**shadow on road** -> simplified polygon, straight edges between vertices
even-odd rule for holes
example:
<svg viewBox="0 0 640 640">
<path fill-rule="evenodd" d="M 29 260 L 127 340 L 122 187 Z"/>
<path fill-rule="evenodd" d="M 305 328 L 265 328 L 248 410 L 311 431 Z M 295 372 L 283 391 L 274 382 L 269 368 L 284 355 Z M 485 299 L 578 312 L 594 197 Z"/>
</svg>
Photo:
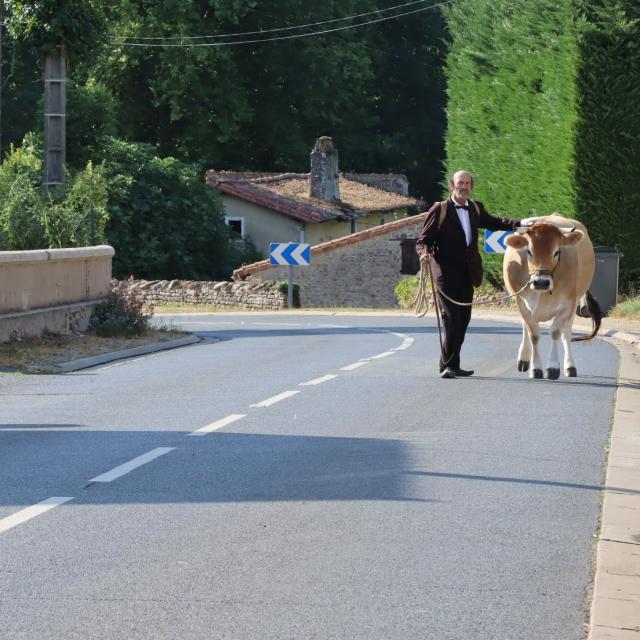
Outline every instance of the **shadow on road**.
<svg viewBox="0 0 640 640">
<path fill-rule="evenodd" d="M 219 432 L 200 437 L 186 437 L 186 432 L 166 431 L 65 431 L 60 428 L 79 425 L 48 425 L 54 430 L 44 431 L 45 425 L 0 424 L 0 451 L 4 452 L 0 472 L 0 505 L 30 504 L 53 495 L 66 495 L 101 503 L 238 502 L 263 501 L 396 501 L 431 502 L 417 495 L 406 472 L 411 468 L 407 442 L 382 438 L 323 437 L 291 435 L 265 435 Z M 91 479 L 158 447 L 176 447 L 172 451 L 109 483 L 90 483 Z"/>
<path fill-rule="evenodd" d="M 446 478 L 462 480 L 511 483 L 520 484 L 557 487 L 575 489 L 597 491 L 607 491 L 631 494 L 640 495 L 640 491 L 626 488 L 598 485 L 592 485 L 562 482 L 558 481 L 505 477 L 487 476 L 463 474 L 439 472 L 418 471 L 417 470 L 405 472 L 409 475 L 440 478 Z"/>
</svg>

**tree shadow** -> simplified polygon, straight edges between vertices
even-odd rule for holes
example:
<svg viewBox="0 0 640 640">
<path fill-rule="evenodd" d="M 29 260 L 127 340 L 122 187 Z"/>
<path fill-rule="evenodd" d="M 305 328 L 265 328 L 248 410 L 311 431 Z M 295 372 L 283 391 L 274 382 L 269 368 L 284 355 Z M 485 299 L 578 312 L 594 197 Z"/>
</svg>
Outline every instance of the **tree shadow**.
<svg viewBox="0 0 640 640">
<path fill-rule="evenodd" d="M 281 435 L 265 435 L 221 432 L 200 436 L 187 436 L 185 432 L 155 430 L 142 432 L 124 431 L 93 431 L 33 430 L 20 433 L 20 440 L 16 441 L 18 425 L 9 425 L 10 432 L 2 432 L 4 425 L 0 424 L 0 450 L 4 450 L 7 459 L 0 466 L 0 504 L 32 504 L 52 495 L 66 495 L 108 503 L 237 502 L 276 501 L 391 501 L 430 502 L 417 495 L 406 473 L 410 459 L 407 443 L 393 439 Z M 158 447 L 175 447 L 171 451 L 109 483 L 99 482 L 91 483 L 92 479 Z"/>
</svg>

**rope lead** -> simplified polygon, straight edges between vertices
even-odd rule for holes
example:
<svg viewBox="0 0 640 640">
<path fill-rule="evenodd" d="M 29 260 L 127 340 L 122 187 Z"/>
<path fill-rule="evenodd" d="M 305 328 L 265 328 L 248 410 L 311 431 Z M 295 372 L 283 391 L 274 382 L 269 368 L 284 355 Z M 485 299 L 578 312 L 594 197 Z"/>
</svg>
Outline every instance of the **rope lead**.
<svg viewBox="0 0 640 640">
<path fill-rule="evenodd" d="M 528 280 L 522 288 L 513 294 L 506 295 L 501 297 L 486 301 L 464 302 L 456 301 L 445 294 L 439 289 L 434 281 L 431 273 L 429 261 L 427 256 L 420 257 L 420 264 L 421 268 L 418 291 L 413 303 L 414 313 L 416 317 L 424 317 L 428 311 L 429 307 L 428 296 L 426 288 L 427 277 L 429 277 L 434 297 L 434 304 L 438 312 L 437 295 L 441 296 L 450 302 L 459 306 L 468 306 L 492 304 L 518 296 L 530 285 L 531 279 Z"/>
</svg>

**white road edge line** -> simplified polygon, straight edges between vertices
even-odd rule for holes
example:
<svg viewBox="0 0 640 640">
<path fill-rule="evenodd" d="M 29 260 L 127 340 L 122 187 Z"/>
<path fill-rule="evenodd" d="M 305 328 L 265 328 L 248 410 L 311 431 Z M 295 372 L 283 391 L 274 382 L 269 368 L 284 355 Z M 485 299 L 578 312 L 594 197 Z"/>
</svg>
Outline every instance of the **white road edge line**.
<svg viewBox="0 0 640 640">
<path fill-rule="evenodd" d="M 145 464 L 175 449 L 175 447 L 161 447 L 152 450 L 135 458 L 104 473 L 91 479 L 89 482 L 110 482 L 128 473 L 136 468 Z"/>
<path fill-rule="evenodd" d="M 394 355 L 395 351 L 387 351 L 382 353 L 381 353 L 371 357 L 370 359 L 372 360 L 384 358 L 389 356 Z"/>
<path fill-rule="evenodd" d="M 4 532 L 10 529 L 50 510 L 73 499 L 73 497 L 51 497 L 43 501 L 21 510 L 14 514 L 0 520 L 0 533 Z"/>
<path fill-rule="evenodd" d="M 203 436 L 209 433 L 217 430 L 245 417 L 246 417 L 246 414 L 231 414 L 231 415 L 212 423 L 192 432 L 185 434 L 187 436 Z"/>
<path fill-rule="evenodd" d="M 338 377 L 338 374 L 327 374 L 327 375 L 311 380 L 307 382 L 299 383 L 299 386 L 308 386 L 317 385 L 332 379 Z"/>
<path fill-rule="evenodd" d="M 363 361 L 356 362 L 341 368 L 340 370 L 343 371 L 350 371 L 355 369 L 368 363 L 370 361 L 368 360 L 361 360 Z"/>
<path fill-rule="evenodd" d="M 268 407 L 276 403 L 299 393 L 299 390 L 289 390 L 267 399 L 258 403 L 252 404 L 249 406 L 258 408 L 263 407 Z"/>
</svg>

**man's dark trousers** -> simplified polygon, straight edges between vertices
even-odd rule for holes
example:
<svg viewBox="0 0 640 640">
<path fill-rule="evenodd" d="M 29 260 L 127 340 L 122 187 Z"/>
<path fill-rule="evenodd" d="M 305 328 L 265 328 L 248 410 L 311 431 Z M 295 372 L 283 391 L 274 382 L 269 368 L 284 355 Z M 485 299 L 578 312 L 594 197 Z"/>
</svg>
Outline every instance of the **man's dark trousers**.
<svg viewBox="0 0 640 640">
<path fill-rule="evenodd" d="M 444 350 L 444 360 L 440 356 L 440 371 L 447 367 L 454 369 L 460 369 L 460 352 L 471 317 L 471 306 L 459 306 L 447 300 L 439 294 L 438 299 L 445 329 L 445 338 L 443 342 Z M 473 286 L 470 280 L 465 282 L 451 283 L 445 283 L 441 281 L 437 282 L 438 289 L 455 301 L 471 303 L 473 299 Z"/>
</svg>

